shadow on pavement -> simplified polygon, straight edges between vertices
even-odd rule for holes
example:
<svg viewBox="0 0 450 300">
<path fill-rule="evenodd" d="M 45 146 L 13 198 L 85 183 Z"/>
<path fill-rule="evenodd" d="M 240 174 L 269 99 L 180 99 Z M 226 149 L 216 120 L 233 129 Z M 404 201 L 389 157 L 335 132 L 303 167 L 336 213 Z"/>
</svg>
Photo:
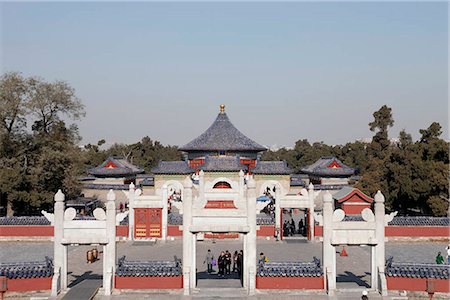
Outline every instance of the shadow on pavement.
<svg viewBox="0 0 450 300">
<path fill-rule="evenodd" d="M 345 271 L 344 274 L 338 274 L 336 278 L 336 282 L 352 282 L 358 284 L 358 286 L 367 287 L 365 288 L 370 288 L 370 286 L 367 282 L 367 281 L 360 279 L 366 275 L 358 276 L 351 272 Z"/>
</svg>

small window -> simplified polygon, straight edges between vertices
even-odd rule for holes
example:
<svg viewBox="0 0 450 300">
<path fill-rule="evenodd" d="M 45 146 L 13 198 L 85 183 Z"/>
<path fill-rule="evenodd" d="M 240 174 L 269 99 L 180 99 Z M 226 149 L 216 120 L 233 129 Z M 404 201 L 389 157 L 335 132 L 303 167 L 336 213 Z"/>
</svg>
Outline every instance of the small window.
<svg viewBox="0 0 450 300">
<path fill-rule="evenodd" d="M 230 189 L 231 187 L 231 186 L 228 182 L 222 181 L 219 182 L 217 182 L 214 186 L 213 188 Z"/>
<path fill-rule="evenodd" d="M 225 155 L 225 151 L 224 150 L 220 150 L 219 153 L 219 155 Z"/>
</svg>

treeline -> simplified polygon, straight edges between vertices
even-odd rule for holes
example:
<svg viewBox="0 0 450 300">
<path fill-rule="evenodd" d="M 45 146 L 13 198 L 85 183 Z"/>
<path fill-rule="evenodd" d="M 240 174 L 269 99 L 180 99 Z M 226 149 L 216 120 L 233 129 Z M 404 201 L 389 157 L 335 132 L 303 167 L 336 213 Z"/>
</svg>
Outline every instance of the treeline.
<svg viewBox="0 0 450 300">
<path fill-rule="evenodd" d="M 110 155 L 118 155 L 126 157 L 136 164 L 144 167 L 147 172 L 161 159 L 171 160 L 180 159 L 180 154 L 176 147 L 162 145 L 158 142 L 146 137 L 140 142 L 129 145 L 116 144 L 106 150 L 99 150 L 103 140 L 96 145 L 88 145 L 83 148 L 79 147 L 81 139 L 76 124 L 67 124 L 67 121 L 76 121 L 85 115 L 84 106 L 76 96 L 73 88 L 67 83 L 62 81 L 48 82 L 41 78 L 35 77 L 26 78 L 19 73 L 5 73 L 0 78 L 0 215 L 38 215 L 42 209 L 51 210 L 53 206 L 53 194 L 61 188 L 69 199 L 76 197 L 82 192 L 79 177 L 85 175 L 88 168 L 99 165 Z"/>
<path fill-rule="evenodd" d="M 447 215 L 449 204 L 449 143 L 441 139 L 442 129 L 439 123 L 433 122 L 428 128 L 420 130 L 421 138 L 414 143 L 410 134 L 404 131 L 400 132 L 398 143 L 391 143 L 388 138 L 388 129 L 394 125 L 391 108 L 384 106 L 373 114 L 374 120 L 369 124 L 371 131 L 375 132 L 371 143 L 354 142 L 343 145 L 331 146 L 318 142 L 311 144 L 306 140 L 300 140 L 296 142 L 294 149 L 290 150 L 284 148 L 264 153 L 262 160 L 286 160 L 293 169 L 297 171 L 301 168 L 314 162 L 322 156 L 335 156 L 346 164 L 357 169 L 361 179 L 357 185 L 362 191 L 372 196 L 380 189 L 385 195 L 387 209 L 396 210 L 403 214 L 421 214 L 439 216 Z"/>
<path fill-rule="evenodd" d="M 176 146 L 165 146 L 146 137 L 134 144 L 115 144 L 104 150 L 105 141 L 101 140 L 96 144 L 89 144 L 80 149 L 79 145 L 81 138 L 76 125 L 67 122 L 79 120 L 85 113 L 84 106 L 76 96 L 74 89 L 67 83 L 62 81 L 48 82 L 41 78 L 33 77 L 27 78 L 18 73 L 6 73 L 0 77 L 0 215 L 36 215 L 43 209 L 51 209 L 53 204 L 53 195 L 61 187 L 69 199 L 80 194 L 81 188 L 78 178 L 86 174 L 87 169 L 101 164 L 108 156 L 123 156 L 136 165 L 142 166 L 147 173 L 161 160 L 181 160 L 181 154 Z M 293 169 L 297 171 L 302 167 L 312 163 L 322 156 L 336 156 L 349 166 L 356 167 L 362 177 L 358 184 L 360 189 L 371 196 L 379 189 L 386 195 L 387 207 L 392 210 L 400 210 L 403 214 L 414 213 L 441 216 L 446 214 L 448 208 L 449 144 L 441 139 L 441 126 L 437 123 L 433 123 L 426 129 L 420 130 L 421 137 L 419 141 L 413 142 L 410 134 L 401 131 L 398 144 L 391 144 L 388 138 L 388 130 L 394 123 L 390 107 L 384 106 L 374 114 L 374 120 L 368 125 L 375 134 L 371 143 L 353 142 L 345 145 L 331 146 L 321 143 L 310 144 L 307 140 L 298 140 L 293 150 L 281 149 L 275 152 L 269 151 L 263 154 L 263 160 L 286 160 Z"/>
</svg>

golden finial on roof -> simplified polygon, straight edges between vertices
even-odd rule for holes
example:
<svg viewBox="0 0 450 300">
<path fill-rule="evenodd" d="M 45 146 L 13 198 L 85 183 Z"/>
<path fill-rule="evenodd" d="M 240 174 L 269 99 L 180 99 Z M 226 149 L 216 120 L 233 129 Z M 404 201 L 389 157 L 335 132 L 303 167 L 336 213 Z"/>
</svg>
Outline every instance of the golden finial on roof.
<svg viewBox="0 0 450 300">
<path fill-rule="evenodd" d="M 222 104 L 220 106 L 220 113 L 225 113 L 225 106 L 226 105 Z"/>
</svg>

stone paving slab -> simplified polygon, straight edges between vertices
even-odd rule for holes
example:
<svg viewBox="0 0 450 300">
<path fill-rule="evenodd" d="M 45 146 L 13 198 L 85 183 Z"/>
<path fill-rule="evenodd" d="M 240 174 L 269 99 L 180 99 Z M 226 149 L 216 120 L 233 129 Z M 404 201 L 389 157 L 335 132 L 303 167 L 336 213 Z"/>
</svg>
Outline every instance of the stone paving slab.
<svg viewBox="0 0 450 300">
<path fill-rule="evenodd" d="M 93 299 L 101 285 L 102 285 L 102 280 L 100 279 L 85 279 L 70 289 L 62 298 L 62 300 L 89 300 Z"/>
<path fill-rule="evenodd" d="M 338 255 L 342 248 L 337 247 L 337 260 L 338 288 L 365 288 L 366 284 L 370 284 L 370 269 L 370 247 L 346 247 L 348 257 L 342 257 Z M 269 261 L 312 261 L 314 255 L 322 260 L 322 244 L 318 242 L 302 242 L 292 241 L 276 242 L 272 240 L 258 239 L 257 244 L 257 253 L 262 252 L 269 257 Z M 176 255 L 177 259 L 182 257 L 182 239 L 177 239 L 173 241 L 151 243 L 133 242 L 117 242 L 117 258 L 125 254 L 128 260 L 173 260 Z M 445 253 L 446 242 L 388 242 L 386 246 L 386 257 L 393 255 L 395 261 L 402 262 L 434 263 L 437 252 Z M 0 242 L 0 262 L 27 261 L 43 261 L 45 256 L 53 257 L 53 242 Z M 100 251 L 100 260 L 92 264 L 86 264 L 86 251 L 92 249 L 94 246 L 69 246 L 69 286 L 88 278 L 101 278 L 103 265 L 101 247 L 97 247 Z M 214 243 L 210 240 L 197 242 L 197 270 L 201 273 L 207 269 L 203 262 L 207 249 L 211 249 L 216 256 L 223 250 L 233 251 L 242 249 L 243 245 L 242 241 L 236 240 L 219 240 Z M 230 279 L 230 281 L 216 280 L 197 282 L 203 287 L 222 287 L 227 286 L 236 288 L 240 286 L 239 279 Z M 353 279 L 350 283 L 344 279 Z"/>
</svg>

